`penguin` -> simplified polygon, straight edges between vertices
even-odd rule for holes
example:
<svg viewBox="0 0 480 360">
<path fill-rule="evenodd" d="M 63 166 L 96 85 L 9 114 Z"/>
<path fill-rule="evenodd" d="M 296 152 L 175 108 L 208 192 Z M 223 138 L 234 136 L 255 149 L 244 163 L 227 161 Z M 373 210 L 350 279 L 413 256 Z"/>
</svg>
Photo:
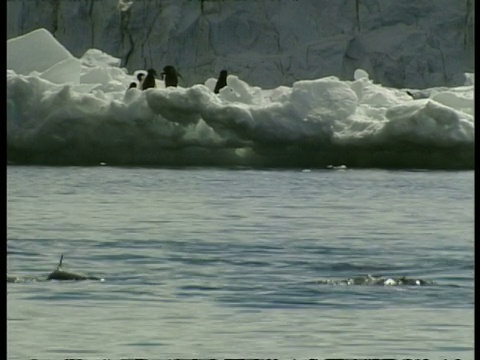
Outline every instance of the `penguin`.
<svg viewBox="0 0 480 360">
<path fill-rule="evenodd" d="M 60 260 L 60 261 L 56 269 L 48 276 L 47 280 L 77 280 L 75 281 L 82 280 L 103 280 L 100 278 L 92 276 L 88 276 L 83 274 L 69 272 L 62 269 L 63 254 L 62 253 Z"/>
<path fill-rule="evenodd" d="M 177 87 L 178 81 L 178 77 L 182 77 L 181 76 L 172 65 L 168 65 L 166 66 L 165 66 L 162 73 L 161 74 L 164 78 L 165 83 L 165 87 Z"/>
<path fill-rule="evenodd" d="M 137 88 L 137 84 L 135 82 L 131 82 L 127 90 L 134 88 Z"/>
<path fill-rule="evenodd" d="M 156 71 L 153 69 L 149 69 L 146 76 L 143 80 L 142 87 L 141 85 L 142 90 L 145 90 L 149 88 L 156 88 L 155 77 L 157 75 Z"/>
<path fill-rule="evenodd" d="M 418 91 L 415 93 L 413 93 L 407 90 L 406 92 L 409 96 L 415 100 L 419 99 L 423 99 L 428 98 L 430 97 L 430 93 L 427 91 Z"/>
<path fill-rule="evenodd" d="M 222 70 L 218 78 L 214 91 L 214 93 L 218 94 L 220 90 L 221 89 L 227 85 L 226 83 L 227 75 L 228 75 L 227 70 Z"/>
<path fill-rule="evenodd" d="M 138 82 L 138 87 L 141 91 L 143 89 L 142 84 L 145 77 L 145 74 L 143 73 L 138 73 L 136 77 Z"/>
</svg>

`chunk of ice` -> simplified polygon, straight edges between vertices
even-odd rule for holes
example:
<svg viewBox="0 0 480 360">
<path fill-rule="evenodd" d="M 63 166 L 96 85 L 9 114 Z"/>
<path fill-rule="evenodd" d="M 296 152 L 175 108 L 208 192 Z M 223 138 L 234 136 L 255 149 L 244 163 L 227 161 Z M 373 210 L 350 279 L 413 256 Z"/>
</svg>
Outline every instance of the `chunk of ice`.
<svg viewBox="0 0 480 360">
<path fill-rule="evenodd" d="M 41 28 L 26 34 L 7 41 L 7 69 L 12 69 L 18 74 L 28 75 L 33 71 L 43 72 L 60 62 L 74 57 L 45 29 Z"/>
</svg>

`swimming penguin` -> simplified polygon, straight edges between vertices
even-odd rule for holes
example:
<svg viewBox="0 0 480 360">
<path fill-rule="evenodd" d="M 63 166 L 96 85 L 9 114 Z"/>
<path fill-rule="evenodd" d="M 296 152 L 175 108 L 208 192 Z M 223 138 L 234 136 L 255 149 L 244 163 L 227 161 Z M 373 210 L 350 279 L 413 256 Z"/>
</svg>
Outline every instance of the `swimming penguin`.
<svg viewBox="0 0 480 360">
<path fill-rule="evenodd" d="M 181 76 L 172 65 L 168 65 L 166 66 L 165 66 L 162 73 L 161 74 L 164 78 L 165 83 L 165 87 L 177 87 L 178 81 L 178 77 L 182 77 Z"/>
<path fill-rule="evenodd" d="M 226 82 L 227 76 L 228 74 L 226 70 L 222 70 L 218 78 L 214 91 L 214 93 L 218 94 L 220 90 L 221 89 L 227 85 Z"/>
<path fill-rule="evenodd" d="M 7 283 L 12 283 L 20 281 L 18 280 L 20 279 L 16 276 L 9 276 L 7 273 Z"/>
<path fill-rule="evenodd" d="M 155 78 L 157 74 L 155 70 L 153 69 L 149 69 L 146 76 L 143 80 L 141 88 L 143 90 L 145 90 L 149 88 L 154 88 L 156 87 Z"/>
<path fill-rule="evenodd" d="M 60 261 L 56 269 L 48 276 L 47 280 L 77 280 L 75 281 L 82 280 L 101 280 L 103 279 L 97 277 L 89 276 L 82 274 L 69 272 L 62 269 L 63 254 L 62 253 L 60 260 Z"/>
<path fill-rule="evenodd" d="M 430 97 L 430 93 L 429 95 L 428 91 L 418 91 L 414 93 L 411 92 L 407 90 L 406 92 L 409 96 L 415 100 L 419 99 L 423 99 L 428 98 Z"/>
<path fill-rule="evenodd" d="M 351 278 L 338 280 L 332 279 L 324 279 L 316 280 L 315 283 L 325 285 L 345 285 L 382 286 L 424 286 L 435 285 L 435 282 L 421 279 L 409 278 L 404 276 L 400 277 L 389 277 L 373 276 L 369 274 L 365 276 L 359 276 Z"/>
</svg>

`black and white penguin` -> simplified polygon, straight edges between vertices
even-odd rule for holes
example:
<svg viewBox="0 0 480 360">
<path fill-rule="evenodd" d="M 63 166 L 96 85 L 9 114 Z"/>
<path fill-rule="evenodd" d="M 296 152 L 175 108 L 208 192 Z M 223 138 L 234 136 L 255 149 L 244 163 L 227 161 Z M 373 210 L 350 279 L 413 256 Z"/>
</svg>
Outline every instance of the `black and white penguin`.
<svg viewBox="0 0 480 360">
<path fill-rule="evenodd" d="M 141 91 L 143 89 L 142 86 L 144 84 L 142 84 L 145 77 L 145 74 L 143 73 L 138 73 L 136 77 L 136 78 L 138 82 L 138 87 Z"/>
<path fill-rule="evenodd" d="M 157 74 L 155 70 L 153 69 L 149 69 L 146 76 L 143 80 L 142 85 L 142 90 L 145 90 L 149 88 L 154 88 L 156 87 L 155 78 Z"/>
<path fill-rule="evenodd" d="M 172 65 L 168 65 L 166 66 L 165 66 L 162 73 L 161 74 L 164 78 L 165 83 L 165 87 L 177 87 L 178 83 L 178 77 L 182 77 L 181 76 Z"/>
<path fill-rule="evenodd" d="M 214 93 L 218 94 L 220 90 L 221 89 L 227 85 L 226 83 L 227 75 L 228 75 L 227 70 L 222 70 L 218 78 L 214 91 Z"/>
</svg>

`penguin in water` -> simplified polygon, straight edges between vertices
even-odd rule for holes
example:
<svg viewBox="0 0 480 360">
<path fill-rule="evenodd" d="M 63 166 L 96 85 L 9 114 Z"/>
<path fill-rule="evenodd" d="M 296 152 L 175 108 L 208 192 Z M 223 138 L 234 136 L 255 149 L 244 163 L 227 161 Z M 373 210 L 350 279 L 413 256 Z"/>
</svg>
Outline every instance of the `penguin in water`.
<svg viewBox="0 0 480 360">
<path fill-rule="evenodd" d="M 216 85 L 214 89 L 214 93 L 218 94 L 220 90 L 221 89 L 227 85 L 226 83 L 227 75 L 228 75 L 227 70 L 221 70 L 220 74 L 217 81 Z"/>
<path fill-rule="evenodd" d="M 135 82 L 131 82 L 127 90 L 134 88 L 137 88 L 137 84 Z"/>
<path fill-rule="evenodd" d="M 165 83 L 165 87 L 177 87 L 178 83 L 178 77 L 182 77 L 181 76 L 172 65 L 168 65 L 166 66 L 165 66 L 162 73 L 161 74 L 164 78 Z"/>
<path fill-rule="evenodd" d="M 156 87 L 155 78 L 157 74 L 155 70 L 153 69 L 149 69 L 146 76 L 143 80 L 141 87 L 142 90 L 145 90 L 149 88 L 154 88 Z"/>
<path fill-rule="evenodd" d="M 89 276 L 82 274 L 69 272 L 62 269 L 63 254 L 62 253 L 60 260 L 60 261 L 56 269 L 48 276 L 47 280 L 74 280 L 78 281 L 79 280 L 101 280 L 103 279 L 97 277 Z"/>
<path fill-rule="evenodd" d="M 411 98 L 415 100 L 420 99 L 430 98 L 430 94 L 428 92 L 424 91 L 418 91 L 415 93 L 413 93 L 407 90 L 406 92 Z"/>
</svg>

